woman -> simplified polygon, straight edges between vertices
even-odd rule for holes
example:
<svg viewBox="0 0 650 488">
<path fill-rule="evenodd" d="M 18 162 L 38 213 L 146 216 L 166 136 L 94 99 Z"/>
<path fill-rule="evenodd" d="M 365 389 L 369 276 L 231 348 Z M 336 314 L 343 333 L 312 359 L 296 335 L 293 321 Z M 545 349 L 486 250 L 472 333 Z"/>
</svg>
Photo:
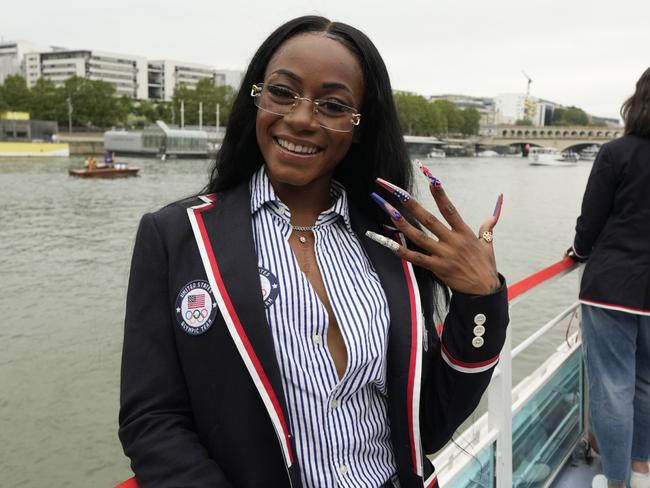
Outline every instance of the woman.
<svg viewBox="0 0 650 488">
<path fill-rule="evenodd" d="M 650 109 L 650 68 L 638 80 L 635 94 L 623 104 L 621 113 L 625 122 L 625 136 L 604 145 L 595 160 L 584 195 L 581 214 L 577 221 L 574 244 L 570 253 L 575 259 L 587 261 L 580 288 L 583 346 L 589 382 L 589 405 L 594 431 L 602 459 L 604 475 L 599 475 L 592 480 L 594 488 L 623 487 L 629 476 L 631 488 L 650 488 L 648 461 L 650 453 Z"/>
<path fill-rule="evenodd" d="M 325 487 L 436 486 L 435 472 L 425 454 L 439 449 L 477 405 L 498 359 L 508 321 L 505 285 L 496 272 L 491 231 L 498 217 L 486 219 L 479 238 L 462 221 L 438 181 L 432 178 L 432 193 L 451 229 L 429 214 L 408 193 L 411 167 L 399 129 L 387 71 L 374 45 L 365 35 L 348 25 L 310 16 L 287 21 L 266 39 L 251 61 L 233 107 L 225 137 L 205 195 L 171 205 L 143 218 L 136 240 L 127 302 L 119 436 L 141 487 Z M 441 340 L 435 334 L 433 294 L 438 288 L 434 275 L 454 291 Z M 389 190 L 383 194 L 438 236 L 438 243 L 407 222 L 399 211 L 373 192 L 381 186 Z M 404 248 L 405 238 L 414 243 L 420 251 Z M 364 237 L 367 232 L 388 249 Z"/>
</svg>

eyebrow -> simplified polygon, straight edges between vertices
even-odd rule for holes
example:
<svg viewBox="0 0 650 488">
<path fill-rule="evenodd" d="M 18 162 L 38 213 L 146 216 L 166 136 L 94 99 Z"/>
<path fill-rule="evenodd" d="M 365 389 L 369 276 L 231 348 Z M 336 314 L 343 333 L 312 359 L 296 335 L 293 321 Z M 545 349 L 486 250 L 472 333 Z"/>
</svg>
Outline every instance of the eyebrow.
<svg viewBox="0 0 650 488">
<path fill-rule="evenodd" d="M 328 89 L 342 89 L 352 94 L 353 94 L 351 89 L 343 83 L 335 82 L 324 82 L 322 85 L 323 88 Z M 281 68 L 272 72 L 271 74 L 279 74 L 287 76 L 292 79 L 296 81 L 302 81 L 302 79 L 292 71 L 285 69 Z"/>
</svg>

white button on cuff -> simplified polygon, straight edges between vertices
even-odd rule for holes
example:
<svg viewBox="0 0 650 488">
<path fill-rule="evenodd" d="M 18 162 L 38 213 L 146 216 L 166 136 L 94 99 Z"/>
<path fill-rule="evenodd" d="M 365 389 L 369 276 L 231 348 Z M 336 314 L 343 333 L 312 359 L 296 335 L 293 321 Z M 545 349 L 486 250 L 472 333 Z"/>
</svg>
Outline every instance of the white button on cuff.
<svg viewBox="0 0 650 488">
<path fill-rule="evenodd" d="M 348 469 L 347 466 L 343 465 L 342 464 L 339 468 L 339 473 L 342 475 L 346 475 L 348 473 Z"/>
<path fill-rule="evenodd" d="M 484 339 L 481 337 L 476 337 L 472 340 L 472 344 L 475 348 L 479 348 L 482 347 L 484 343 Z"/>
<path fill-rule="evenodd" d="M 484 335 L 486 330 L 484 326 L 480 325 L 478 325 L 474 327 L 473 331 L 475 336 L 480 337 Z"/>
<path fill-rule="evenodd" d="M 321 336 L 319 334 L 315 334 L 312 339 L 314 344 L 319 345 L 321 344 Z"/>
<path fill-rule="evenodd" d="M 474 316 L 474 323 L 477 325 L 483 325 L 486 321 L 486 317 L 484 314 L 480 313 Z"/>
</svg>

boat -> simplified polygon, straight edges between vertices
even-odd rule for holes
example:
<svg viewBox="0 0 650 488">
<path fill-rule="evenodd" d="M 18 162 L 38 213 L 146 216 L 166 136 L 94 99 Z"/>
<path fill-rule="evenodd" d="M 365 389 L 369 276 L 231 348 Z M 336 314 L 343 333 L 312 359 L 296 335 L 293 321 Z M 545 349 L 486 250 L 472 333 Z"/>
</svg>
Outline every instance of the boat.
<svg viewBox="0 0 650 488">
<path fill-rule="evenodd" d="M 483 150 L 485 151 L 480 151 L 476 153 L 476 157 L 499 157 L 502 155 L 496 151 L 492 150 Z"/>
<path fill-rule="evenodd" d="M 434 148 L 430 150 L 430 151 L 426 156 L 427 159 L 445 158 L 446 154 L 444 150 Z"/>
<path fill-rule="evenodd" d="M 93 167 L 79 168 L 72 168 L 68 170 L 69 175 L 78 177 L 89 178 L 113 178 L 133 176 L 137 176 L 139 169 L 138 167 L 132 167 L 124 163 L 116 163 L 112 165 L 102 165 Z"/>
<path fill-rule="evenodd" d="M 579 159 L 582 161 L 594 161 L 595 158 L 599 150 L 599 146 L 595 145 L 592 145 L 580 151 L 579 155 Z"/>
<path fill-rule="evenodd" d="M 530 149 L 529 158 L 529 164 L 535 166 L 575 166 L 578 160 L 578 155 L 573 152 L 565 152 L 563 153 L 557 149 L 548 147 L 534 147 Z"/>
<path fill-rule="evenodd" d="M 560 161 L 564 161 L 574 163 L 578 162 L 580 158 L 578 153 L 571 151 L 566 151 L 561 154 Z"/>
<path fill-rule="evenodd" d="M 140 131 L 110 130 L 104 133 L 104 151 L 121 155 L 129 155 L 159 157 L 164 160 L 168 157 L 204 158 L 213 157 L 220 142 L 221 133 L 200 129 L 178 128 L 172 128 L 159 119 L 155 124 Z"/>
<path fill-rule="evenodd" d="M 582 358 L 581 339 L 576 322 L 574 333 L 566 332 L 566 340 L 533 371 L 512 388 L 513 360 L 541 338 L 547 339 L 549 333 L 561 325 L 570 324 L 580 311 L 576 289 L 576 300 L 513 348 L 512 343 L 512 329 L 516 324 L 510 324 L 500 359 L 485 396 L 487 400 L 485 412 L 432 458 L 440 487 L 449 488 L 571 488 L 591 486 L 592 477 L 601 471 L 599 458 L 590 442 L 589 414 L 586 398 L 586 374 Z M 567 257 L 509 286 L 508 299 L 511 308 L 530 298 L 538 298 L 537 292 L 563 277 L 580 270 L 581 266 Z M 114 488 L 138 488 L 137 480 L 132 477 Z"/>
</svg>

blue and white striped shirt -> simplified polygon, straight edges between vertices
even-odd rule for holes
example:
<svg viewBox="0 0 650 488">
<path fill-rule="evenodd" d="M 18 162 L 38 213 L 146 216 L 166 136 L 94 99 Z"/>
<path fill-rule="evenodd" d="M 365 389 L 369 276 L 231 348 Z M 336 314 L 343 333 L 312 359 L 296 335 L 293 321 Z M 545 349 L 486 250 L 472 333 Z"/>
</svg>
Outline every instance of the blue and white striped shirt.
<svg viewBox="0 0 650 488">
<path fill-rule="evenodd" d="M 314 232 L 316 257 L 327 293 L 347 348 L 348 362 L 345 374 L 340 380 L 327 346 L 328 315 L 312 286 L 302 272 L 288 242 L 291 232 L 289 208 L 277 198 L 263 167 L 250 180 L 252 225 L 268 322 L 271 328 L 287 403 L 291 430 L 304 486 L 316 488 L 354 487 L 361 488 L 381 486 L 397 471 L 392 447 L 387 409 L 386 374 L 386 356 L 389 315 L 386 298 L 376 273 L 350 225 L 347 196 L 343 186 L 336 182 L 331 186 L 332 207 L 319 215 Z"/>
</svg>

